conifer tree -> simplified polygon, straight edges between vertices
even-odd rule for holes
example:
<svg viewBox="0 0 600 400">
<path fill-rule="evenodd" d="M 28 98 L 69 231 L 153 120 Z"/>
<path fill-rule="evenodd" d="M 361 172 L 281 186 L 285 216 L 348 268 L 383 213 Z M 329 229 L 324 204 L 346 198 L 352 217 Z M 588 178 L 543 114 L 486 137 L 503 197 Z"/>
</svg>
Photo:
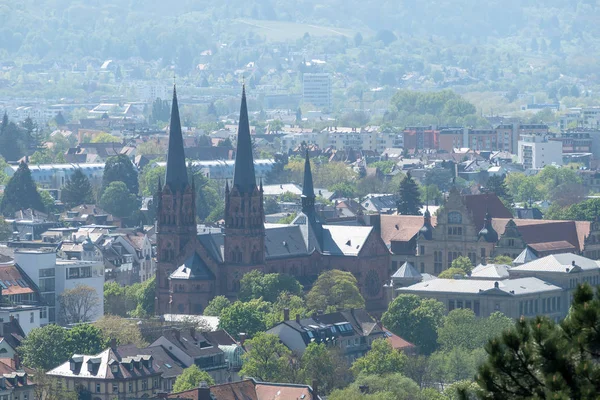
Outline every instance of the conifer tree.
<svg viewBox="0 0 600 400">
<path fill-rule="evenodd" d="M 397 203 L 398 213 L 402 215 L 421 215 L 420 209 L 422 208 L 423 204 L 421 199 L 419 187 L 412 177 L 409 171 L 405 178 L 401 181 Z"/>
<path fill-rule="evenodd" d="M 94 202 L 92 186 L 89 180 L 80 168 L 77 168 L 62 190 L 62 201 L 70 208 L 83 204 L 89 204 Z"/>
<path fill-rule="evenodd" d="M 485 348 L 489 358 L 480 368 L 477 381 L 481 389 L 477 396 L 482 399 L 501 399 L 511 400 L 535 398 L 540 399 L 586 399 L 597 398 L 600 388 L 600 292 L 593 290 L 587 283 L 576 288 L 568 316 L 557 325 L 549 317 L 541 316 L 528 320 L 522 317 L 513 329 L 490 341 Z"/>
<path fill-rule="evenodd" d="M 41 197 L 31 176 L 31 173 L 27 165 L 22 161 L 17 170 L 6 186 L 0 207 L 0 211 L 6 216 L 13 216 L 16 211 L 30 208 L 39 211 L 45 211 Z"/>
<path fill-rule="evenodd" d="M 23 154 L 22 149 L 22 143 L 21 132 L 18 126 L 13 122 L 9 121 L 6 113 L 5 112 L 0 128 L 0 154 L 8 161 L 15 161 L 22 157 Z"/>
<path fill-rule="evenodd" d="M 120 181 L 125 183 L 130 193 L 137 195 L 139 190 L 138 173 L 130 159 L 125 154 L 119 154 L 119 155 L 108 158 L 105 164 L 102 183 L 102 190 L 106 189 L 112 182 Z"/>
</svg>

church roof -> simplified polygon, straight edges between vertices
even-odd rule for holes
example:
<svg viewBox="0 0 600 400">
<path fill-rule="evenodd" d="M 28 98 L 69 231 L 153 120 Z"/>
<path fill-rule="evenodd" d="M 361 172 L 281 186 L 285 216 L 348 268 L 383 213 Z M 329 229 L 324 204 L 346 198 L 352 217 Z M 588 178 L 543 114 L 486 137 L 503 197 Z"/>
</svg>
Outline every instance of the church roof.
<svg viewBox="0 0 600 400">
<path fill-rule="evenodd" d="M 347 226 L 325 225 L 323 231 L 323 245 L 322 252 L 327 255 L 358 256 L 369 236 L 373 228 L 369 226 Z"/>
<path fill-rule="evenodd" d="M 392 278 L 420 278 L 422 277 L 420 272 L 410 263 L 409 262 L 405 262 L 392 276 Z"/>
<path fill-rule="evenodd" d="M 183 190 L 188 184 L 188 179 L 186 166 L 182 132 L 176 92 L 176 88 L 174 86 L 169 136 L 169 143 L 167 157 L 167 162 L 165 183 L 169 186 L 172 191 Z"/>
<path fill-rule="evenodd" d="M 239 120 L 237 144 L 234 175 L 233 186 L 237 188 L 241 193 L 251 193 L 256 186 L 256 182 L 252 150 L 252 143 L 249 124 L 245 87 L 243 89 Z"/>
<path fill-rule="evenodd" d="M 198 239 L 203 246 L 207 251 L 209 255 L 213 258 L 215 262 L 219 263 L 223 263 L 224 259 L 224 235 L 221 231 L 217 233 L 211 233 L 201 234 L 197 236 Z"/>
<path fill-rule="evenodd" d="M 472 213 L 474 225 L 478 227 L 483 226 L 485 222 L 485 217 L 488 212 L 496 218 L 513 218 L 512 214 L 495 194 L 487 194 L 465 195 L 464 199 L 467 210 Z"/>
<path fill-rule="evenodd" d="M 385 244 L 389 246 L 391 241 L 409 242 L 420 230 L 424 224 L 424 220 L 423 216 L 395 215 L 381 215 L 380 219 L 381 223 L 381 236 Z M 432 225 L 435 226 L 437 222 L 437 217 L 432 215 L 431 220 Z"/>
<path fill-rule="evenodd" d="M 277 258 L 281 258 L 306 255 L 310 254 L 308 250 L 300 228 L 298 225 L 288 225 L 272 226 L 274 225 L 266 227 L 265 232 L 265 258 L 270 259 Z"/>
<path fill-rule="evenodd" d="M 170 276 L 171 279 L 200 280 L 214 280 L 215 276 L 206 264 L 195 251 L 194 254 L 184 262 L 185 263 L 175 270 Z"/>
</svg>

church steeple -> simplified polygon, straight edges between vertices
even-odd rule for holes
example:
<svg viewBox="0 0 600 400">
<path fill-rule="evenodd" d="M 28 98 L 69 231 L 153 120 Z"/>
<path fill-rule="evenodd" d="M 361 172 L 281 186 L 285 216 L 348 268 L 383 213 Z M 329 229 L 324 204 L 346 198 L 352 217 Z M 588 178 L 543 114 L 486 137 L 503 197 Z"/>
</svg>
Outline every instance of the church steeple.
<svg viewBox="0 0 600 400">
<path fill-rule="evenodd" d="M 187 173 L 182 132 L 178 104 L 176 90 L 174 85 L 173 94 L 172 106 L 169 135 L 169 142 L 167 158 L 165 185 L 169 186 L 172 192 L 183 191 L 189 183 Z"/>
<path fill-rule="evenodd" d="M 316 197 L 314 191 L 313 181 L 310 162 L 308 149 L 307 149 L 305 159 L 304 175 L 303 184 L 303 189 L 301 198 L 302 202 L 302 212 L 306 214 L 314 213 L 315 199 Z"/>
<path fill-rule="evenodd" d="M 250 132 L 249 122 L 245 89 L 245 85 L 243 88 L 239 120 L 237 144 L 233 185 L 240 193 L 252 193 L 256 186 L 256 181 L 252 149 L 252 142 Z"/>
</svg>

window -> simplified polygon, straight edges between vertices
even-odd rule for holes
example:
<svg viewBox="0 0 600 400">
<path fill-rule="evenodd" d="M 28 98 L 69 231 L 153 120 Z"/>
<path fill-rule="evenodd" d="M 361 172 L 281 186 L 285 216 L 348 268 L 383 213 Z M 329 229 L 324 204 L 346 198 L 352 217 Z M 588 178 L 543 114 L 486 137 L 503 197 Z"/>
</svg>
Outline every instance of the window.
<svg viewBox="0 0 600 400">
<path fill-rule="evenodd" d="M 560 311 L 561 309 L 561 300 L 560 302 L 561 298 L 559 297 L 557 297 L 557 310 Z"/>
<path fill-rule="evenodd" d="M 101 385 L 100 383 L 96 383 L 96 393 L 101 393 Z"/>
<path fill-rule="evenodd" d="M 419 272 L 424 273 L 425 273 L 425 266 L 423 262 L 421 262 L 420 265 L 420 269 L 421 271 Z"/>
<path fill-rule="evenodd" d="M 420 247 L 419 255 L 425 255 L 425 247 L 426 246 L 422 245 Z"/>
<path fill-rule="evenodd" d="M 34 323 L 35 318 L 34 316 L 34 312 L 30 312 L 30 323 Z"/>
<path fill-rule="evenodd" d="M 129 393 L 132 393 L 133 391 L 133 384 L 134 383 L 130 382 L 128 384 L 128 389 Z"/>
<path fill-rule="evenodd" d="M 448 308 L 450 312 L 451 311 L 455 309 L 455 301 L 453 300 L 449 300 L 448 304 Z"/>
<path fill-rule="evenodd" d="M 113 383 L 112 386 L 112 391 L 113 393 L 117 393 L 119 392 L 118 383 Z"/>
<path fill-rule="evenodd" d="M 486 250 L 485 248 L 481 248 L 480 251 L 480 256 L 482 260 L 482 262 L 485 260 L 486 256 Z"/>
<path fill-rule="evenodd" d="M 142 382 L 142 390 L 147 390 L 148 388 L 148 381 L 147 379 L 143 379 Z"/>
<path fill-rule="evenodd" d="M 474 306 L 473 309 L 475 315 L 478 316 L 480 315 L 480 302 L 478 301 L 474 301 L 473 306 Z"/>
<path fill-rule="evenodd" d="M 448 235 L 453 235 L 458 236 L 462 235 L 462 227 L 448 227 Z"/>
<path fill-rule="evenodd" d="M 459 308 L 461 308 L 462 310 L 463 306 L 463 302 L 462 300 L 458 300 L 456 303 L 456 307 Z"/>
<path fill-rule="evenodd" d="M 515 242 L 514 239 L 508 239 L 508 245 L 509 247 L 513 247 L 515 246 Z"/>
<path fill-rule="evenodd" d="M 440 251 L 434 251 L 434 273 L 437 275 L 442 272 L 442 252 Z"/>
<path fill-rule="evenodd" d="M 159 386 L 158 382 L 158 378 L 154 377 L 156 378 L 153 378 L 153 386 L 151 387 L 155 388 L 158 388 Z"/>
<path fill-rule="evenodd" d="M 458 212 L 454 211 L 448 213 L 448 223 L 451 224 L 461 224 L 462 222 L 462 215 Z"/>
<path fill-rule="evenodd" d="M 465 308 L 471 309 L 472 308 L 471 305 L 471 301 L 465 301 Z"/>
</svg>

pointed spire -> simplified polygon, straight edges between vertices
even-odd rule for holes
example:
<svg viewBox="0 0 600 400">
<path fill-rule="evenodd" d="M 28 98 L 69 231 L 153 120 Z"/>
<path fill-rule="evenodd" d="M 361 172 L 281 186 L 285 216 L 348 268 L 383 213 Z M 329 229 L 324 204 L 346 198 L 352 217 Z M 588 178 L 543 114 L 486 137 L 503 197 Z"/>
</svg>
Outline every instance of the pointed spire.
<svg viewBox="0 0 600 400">
<path fill-rule="evenodd" d="M 185 162 L 185 157 L 183 139 L 179 111 L 175 85 L 174 85 L 169 137 L 165 184 L 168 185 L 173 192 L 184 189 L 188 184 L 187 168 Z"/>
<path fill-rule="evenodd" d="M 310 151 L 306 150 L 305 161 L 303 185 L 303 189 L 302 196 L 309 197 L 315 197 L 314 189 L 313 184 L 313 180 L 309 156 L 309 152 Z"/>
<path fill-rule="evenodd" d="M 301 195 L 302 203 L 302 209 L 303 213 L 308 214 L 314 214 L 315 208 L 314 210 L 315 200 L 316 196 L 315 196 L 309 154 L 308 149 L 306 152 L 304 173 L 303 186 L 302 197 Z"/>
<path fill-rule="evenodd" d="M 242 193 L 251 193 L 256 186 L 256 182 L 252 149 L 252 142 L 250 132 L 249 122 L 245 89 L 245 85 L 243 85 L 239 122 L 236 155 L 233 187 L 237 187 L 238 191 Z"/>
</svg>

